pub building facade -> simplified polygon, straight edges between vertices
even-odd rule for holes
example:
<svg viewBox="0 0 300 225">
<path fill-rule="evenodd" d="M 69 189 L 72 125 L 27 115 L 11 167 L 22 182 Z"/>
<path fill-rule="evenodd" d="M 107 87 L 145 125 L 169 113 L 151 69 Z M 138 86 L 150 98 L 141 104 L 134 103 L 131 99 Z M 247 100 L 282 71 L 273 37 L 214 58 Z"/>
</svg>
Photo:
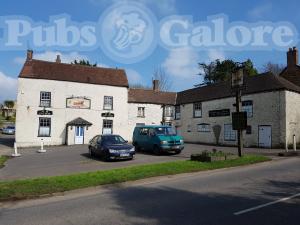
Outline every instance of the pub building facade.
<svg viewBox="0 0 300 225">
<path fill-rule="evenodd" d="M 134 127 L 139 125 L 164 124 L 174 126 L 185 142 L 227 145 L 237 145 L 237 134 L 232 128 L 231 113 L 235 111 L 235 101 L 230 82 L 224 82 L 190 89 L 179 92 L 164 92 L 159 90 L 159 82 L 154 80 L 152 89 L 130 89 L 125 71 L 121 69 L 101 68 L 61 63 L 59 55 L 55 62 L 50 62 L 33 59 L 33 51 L 28 51 L 26 60 L 18 78 L 17 110 L 16 121 L 16 141 L 18 146 L 37 146 L 43 141 L 45 145 L 60 145 L 87 144 L 92 137 L 98 134 L 118 134 L 131 142 Z M 292 144 L 295 134 L 297 143 L 300 143 L 300 68 L 298 64 L 298 52 L 297 48 L 291 48 L 287 53 L 287 66 L 278 77 L 269 73 L 262 74 L 252 77 L 244 77 L 245 88 L 242 92 L 242 110 L 247 112 L 248 126 L 243 133 L 245 146 L 252 147 L 285 147 Z"/>
</svg>

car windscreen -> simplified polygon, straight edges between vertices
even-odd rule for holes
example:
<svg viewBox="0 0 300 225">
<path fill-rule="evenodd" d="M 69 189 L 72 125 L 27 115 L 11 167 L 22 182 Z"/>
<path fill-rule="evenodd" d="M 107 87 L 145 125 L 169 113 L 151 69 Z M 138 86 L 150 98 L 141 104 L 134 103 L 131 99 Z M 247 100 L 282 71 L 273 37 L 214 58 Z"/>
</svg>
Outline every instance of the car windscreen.
<svg viewBox="0 0 300 225">
<path fill-rule="evenodd" d="M 170 127 L 157 127 L 159 128 L 155 128 L 155 131 L 156 135 L 176 135 L 176 132 L 174 128 Z"/>
<path fill-rule="evenodd" d="M 7 129 L 14 129 L 16 128 L 12 126 L 8 126 Z"/>
<path fill-rule="evenodd" d="M 123 144 L 127 142 L 120 136 L 102 136 L 102 138 L 101 138 L 103 143 L 110 145 Z"/>
</svg>

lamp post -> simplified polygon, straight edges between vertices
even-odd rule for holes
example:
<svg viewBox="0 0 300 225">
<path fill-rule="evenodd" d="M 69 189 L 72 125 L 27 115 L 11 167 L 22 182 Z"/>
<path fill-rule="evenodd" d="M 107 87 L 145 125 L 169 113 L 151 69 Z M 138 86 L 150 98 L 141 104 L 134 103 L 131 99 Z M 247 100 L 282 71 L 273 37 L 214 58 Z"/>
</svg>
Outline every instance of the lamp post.
<svg viewBox="0 0 300 225">
<path fill-rule="evenodd" d="M 242 132 L 244 128 L 245 130 L 245 123 L 243 123 L 242 119 L 244 114 L 240 112 L 241 110 L 241 95 L 242 89 L 244 85 L 244 66 L 241 62 L 232 74 L 231 79 L 231 88 L 235 93 L 235 101 L 236 113 L 232 115 L 233 124 L 235 124 L 232 129 L 237 130 L 238 146 L 238 154 L 240 158 L 242 156 L 243 140 L 243 134 Z"/>
</svg>

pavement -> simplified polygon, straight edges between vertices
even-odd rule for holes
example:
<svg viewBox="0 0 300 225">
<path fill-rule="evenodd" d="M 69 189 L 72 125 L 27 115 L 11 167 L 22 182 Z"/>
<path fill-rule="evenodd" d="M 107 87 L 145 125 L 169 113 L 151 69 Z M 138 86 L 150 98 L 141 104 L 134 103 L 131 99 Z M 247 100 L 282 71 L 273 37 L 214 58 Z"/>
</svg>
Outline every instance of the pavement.
<svg viewBox="0 0 300 225">
<path fill-rule="evenodd" d="M 254 225 L 298 225 L 300 220 L 300 157 L 272 161 L 254 165 L 210 171 L 147 179 L 139 181 L 73 191 L 60 196 L 16 202 L 2 203 L 0 211 L 1 224 L 28 225 L 60 225 L 64 224 L 91 225 L 125 225 L 129 224 L 162 225 L 221 225 Z"/>
<path fill-rule="evenodd" d="M 13 149 L 15 138 L 15 136 L 14 135 L 10 135 L 0 134 L 0 156 L 3 155 L 11 155 Z"/>
<path fill-rule="evenodd" d="M 180 155 L 169 154 L 158 156 L 151 154 L 141 153 L 137 153 L 134 160 L 130 160 L 111 162 L 106 162 L 98 158 L 90 158 L 88 151 L 88 147 L 85 145 L 61 146 L 44 147 L 48 151 L 45 153 L 37 153 L 38 148 L 30 148 L 20 149 L 21 157 L 9 159 L 6 163 L 4 168 L 0 169 L 0 180 L 6 180 L 30 178 L 45 176 L 52 176 L 72 174 L 81 172 L 85 172 L 126 167 L 136 165 L 156 163 L 179 160 L 185 160 L 189 159 L 191 154 L 199 153 L 205 150 L 211 150 L 214 148 L 227 152 L 236 153 L 237 149 L 230 147 L 220 147 L 192 144 L 185 144 L 185 148 Z M 256 153 L 268 155 L 274 157 L 279 150 L 261 149 L 245 149 L 244 153 Z M 9 136 L 4 138 L 9 139 Z"/>
</svg>

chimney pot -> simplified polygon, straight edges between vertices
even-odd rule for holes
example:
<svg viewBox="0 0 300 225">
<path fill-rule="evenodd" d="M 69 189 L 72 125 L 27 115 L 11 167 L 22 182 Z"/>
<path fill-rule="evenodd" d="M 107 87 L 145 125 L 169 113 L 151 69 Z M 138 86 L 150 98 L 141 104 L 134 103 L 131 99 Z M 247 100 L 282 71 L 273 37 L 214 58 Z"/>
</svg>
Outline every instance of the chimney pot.
<svg viewBox="0 0 300 225">
<path fill-rule="evenodd" d="M 58 56 L 57 54 L 56 63 L 61 63 L 61 59 L 59 54 Z"/>
<path fill-rule="evenodd" d="M 33 58 L 33 50 L 27 50 L 27 59 L 25 60 L 32 60 Z"/>
<path fill-rule="evenodd" d="M 289 51 L 287 53 L 287 67 L 288 69 L 290 68 L 294 68 L 297 64 L 298 66 L 298 49 L 295 47 L 291 48 L 289 48 Z"/>
<path fill-rule="evenodd" d="M 159 86 L 159 80 L 153 80 L 153 90 L 156 91 L 160 91 Z"/>
</svg>

